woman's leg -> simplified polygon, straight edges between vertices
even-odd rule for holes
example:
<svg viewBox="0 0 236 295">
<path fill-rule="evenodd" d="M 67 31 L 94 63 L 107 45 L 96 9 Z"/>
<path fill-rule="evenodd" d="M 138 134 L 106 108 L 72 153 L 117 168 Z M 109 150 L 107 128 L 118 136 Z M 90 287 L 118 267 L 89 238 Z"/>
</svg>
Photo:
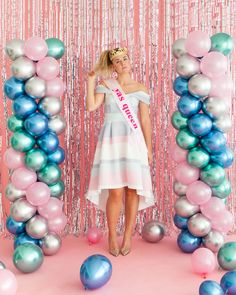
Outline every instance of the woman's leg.
<svg viewBox="0 0 236 295">
<path fill-rule="evenodd" d="M 137 194 L 135 189 L 131 189 L 127 187 L 126 189 L 125 208 L 125 229 L 121 250 L 122 255 L 126 255 L 130 252 L 131 246 L 131 242 L 133 227 L 135 223 L 139 202 L 139 198 Z"/>
<path fill-rule="evenodd" d="M 116 189 L 110 189 L 109 191 L 109 195 L 106 206 L 106 212 L 108 225 L 109 235 L 108 241 L 109 243 L 109 250 L 112 255 L 117 256 L 119 253 L 119 248 L 117 240 L 117 236 L 116 229 L 119 216 L 122 204 L 122 200 L 124 188 L 120 188 Z"/>
</svg>

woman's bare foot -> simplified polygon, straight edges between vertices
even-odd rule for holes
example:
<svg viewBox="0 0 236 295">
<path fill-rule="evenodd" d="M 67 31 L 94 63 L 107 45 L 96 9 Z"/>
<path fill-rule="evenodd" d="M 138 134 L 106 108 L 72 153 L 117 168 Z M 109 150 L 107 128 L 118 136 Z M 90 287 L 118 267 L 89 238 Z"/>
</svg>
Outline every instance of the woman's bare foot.
<svg viewBox="0 0 236 295">
<path fill-rule="evenodd" d="M 112 236 L 109 236 L 108 239 L 109 249 L 109 253 L 114 256 L 117 257 L 119 255 L 120 251 L 117 240 L 117 238 Z"/>
</svg>

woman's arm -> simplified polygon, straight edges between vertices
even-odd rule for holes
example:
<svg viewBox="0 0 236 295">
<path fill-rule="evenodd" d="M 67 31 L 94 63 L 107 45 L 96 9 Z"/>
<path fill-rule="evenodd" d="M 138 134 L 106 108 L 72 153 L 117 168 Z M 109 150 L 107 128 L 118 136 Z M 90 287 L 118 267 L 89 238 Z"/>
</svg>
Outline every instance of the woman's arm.
<svg viewBox="0 0 236 295">
<path fill-rule="evenodd" d="M 100 107 L 100 106 L 103 102 L 105 97 L 104 93 L 99 93 L 95 94 L 94 92 L 96 75 L 94 71 L 92 71 L 88 73 L 88 79 L 87 90 L 86 105 L 87 111 L 92 112 L 90 111 L 95 111 L 96 109 Z"/>
</svg>

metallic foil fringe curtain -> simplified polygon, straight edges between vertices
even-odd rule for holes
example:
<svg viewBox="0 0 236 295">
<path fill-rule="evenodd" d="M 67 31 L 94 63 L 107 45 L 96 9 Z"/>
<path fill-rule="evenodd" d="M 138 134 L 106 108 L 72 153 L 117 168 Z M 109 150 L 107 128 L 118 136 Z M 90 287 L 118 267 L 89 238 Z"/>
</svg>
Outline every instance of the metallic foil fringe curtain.
<svg viewBox="0 0 236 295">
<path fill-rule="evenodd" d="M 0 66 L 1 70 L 0 81 L 1 86 L 11 75 L 10 62 L 4 52 L 5 43 L 14 38 L 26 39 L 32 36 L 41 36 L 42 38 L 57 37 L 65 43 L 66 51 L 60 66 L 62 77 L 68 87 L 63 98 L 64 106 L 63 114 L 67 122 L 67 130 L 61 138 L 61 144 L 66 149 L 67 157 L 63 167 L 66 190 L 64 196 L 65 211 L 69 222 L 65 233 L 83 234 L 89 226 L 96 225 L 105 230 L 106 228 L 105 216 L 85 200 L 84 196 L 88 186 L 89 177 L 98 135 L 103 121 L 104 110 L 101 108 L 93 113 L 87 113 L 85 109 L 86 83 L 86 72 L 92 68 L 102 50 L 116 46 L 128 46 L 133 66 L 133 78 L 143 81 L 150 90 L 151 98 L 151 109 L 154 161 L 152 169 L 153 185 L 156 201 L 156 206 L 138 214 L 136 229 L 139 233 L 145 220 L 155 218 L 164 223 L 170 234 L 176 232 L 172 219 L 175 196 L 172 191 L 174 163 L 171 158 L 170 149 L 175 140 L 175 131 L 170 122 L 170 118 L 176 106 L 176 97 L 172 90 L 172 82 L 175 76 L 174 69 L 174 62 L 171 52 L 171 47 L 175 39 L 187 36 L 188 32 L 195 30 L 202 30 L 211 35 L 217 32 L 225 32 L 229 34 L 236 40 L 236 0 L 91 0 L 1 0 L 0 5 L 1 24 L 0 31 Z M 0 91 L 0 114 L 1 183 L 0 192 L 0 233 L 6 234 L 5 221 L 9 211 L 9 201 L 4 198 L 4 191 L 9 178 L 7 168 L 3 165 L 2 156 L 8 145 L 10 133 L 6 127 L 6 121 L 11 113 L 10 103 Z M 235 153 L 236 122 L 236 105 L 232 99 L 231 115 L 233 120 L 233 128 L 228 137 L 229 145 Z M 233 190 L 228 203 L 229 208 L 235 216 L 235 193 L 236 173 L 234 164 L 229 171 L 230 178 Z M 230 62 L 232 66 L 229 71 L 235 83 L 236 69 L 236 51 L 234 50 Z M 123 215 L 119 221 L 119 231 L 123 231 Z"/>
</svg>

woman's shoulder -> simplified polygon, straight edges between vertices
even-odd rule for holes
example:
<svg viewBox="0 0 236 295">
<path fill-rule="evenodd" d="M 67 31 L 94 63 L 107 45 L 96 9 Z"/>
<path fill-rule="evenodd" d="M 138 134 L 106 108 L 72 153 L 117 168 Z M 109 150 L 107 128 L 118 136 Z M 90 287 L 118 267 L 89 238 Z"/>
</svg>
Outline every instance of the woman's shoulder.
<svg viewBox="0 0 236 295">
<path fill-rule="evenodd" d="M 149 95 L 149 92 L 146 86 L 143 84 L 139 82 L 135 82 L 138 83 L 136 85 L 137 87 L 137 91 L 142 91 Z"/>
</svg>

